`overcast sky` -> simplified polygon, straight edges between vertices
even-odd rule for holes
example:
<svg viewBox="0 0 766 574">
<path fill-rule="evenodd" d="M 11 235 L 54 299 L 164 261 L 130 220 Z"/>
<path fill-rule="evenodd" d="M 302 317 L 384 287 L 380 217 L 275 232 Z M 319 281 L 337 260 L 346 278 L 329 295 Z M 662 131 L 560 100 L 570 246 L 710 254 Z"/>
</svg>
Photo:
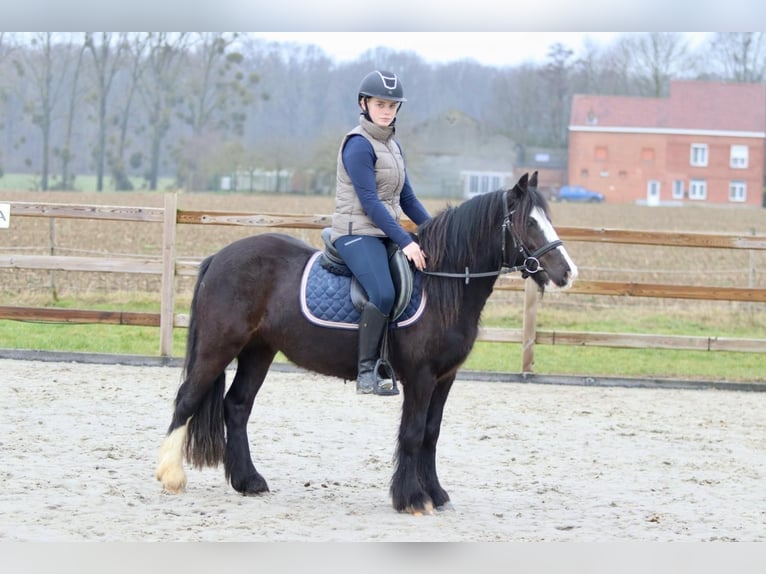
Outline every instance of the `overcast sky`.
<svg viewBox="0 0 766 574">
<path fill-rule="evenodd" d="M 404 31 L 461 32 L 548 31 L 566 35 L 571 31 L 613 31 L 748 30 L 761 25 L 756 15 L 761 13 L 763 0 L 696 0 L 692 3 L 668 0 L 499 0 L 386 0 L 376 2 L 361 0 L 131 0 L 127 2 L 113 2 L 101 0 L 25 0 L 21 2 L 4 2 L 0 31 L 247 31 L 262 30 L 270 31 L 379 32 L 390 30 Z"/>
<path fill-rule="evenodd" d="M 550 46 L 558 42 L 572 49 L 576 55 L 581 53 L 587 42 L 603 45 L 611 43 L 622 33 L 616 32 L 254 32 L 250 35 L 274 41 L 316 45 L 339 62 L 354 60 L 367 50 L 382 46 L 401 51 L 414 51 L 428 62 L 441 63 L 470 58 L 486 65 L 495 66 L 517 65 L 526 62 L 540 63 L 545 60 Z M 704 39 L 707 33 L 687 33 L 691 42 L 696 43 Z"/>
</svg>

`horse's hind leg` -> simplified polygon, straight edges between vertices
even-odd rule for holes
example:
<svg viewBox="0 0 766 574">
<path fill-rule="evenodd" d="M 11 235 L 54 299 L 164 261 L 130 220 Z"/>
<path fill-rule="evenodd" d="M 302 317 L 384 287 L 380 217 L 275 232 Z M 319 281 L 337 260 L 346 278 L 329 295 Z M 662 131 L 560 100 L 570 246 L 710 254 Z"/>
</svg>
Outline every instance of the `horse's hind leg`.
<svg viewBox="0 0 766 574">
<path fill-rule="evenodd" d="M 436 509 L 443 509 L 450 499 L 448 493 L 441 487 L 436 470 L 436 448 L 440 433 L 443 412 L 446 401 L 454 380 L 454 377 L 438 383 L 432 395 L 427 417 L 425 433 L 418 463 L 418 475 L 423 486 L 430 496 Z"/>
<path fill-rule="evenodd" d="M 267 492 L 269 488 L 265 480 L 257 471 L 252 461 L 247 432 L 247 423 L 256 397 L 276 353 L 265 345 L 251 344 L 238 355 L 236 374 L 231 387 L 226 395 L 224 409 L 227 432 L 225 463 L 226 476 L 230 481 L 233 488 L 244 495 L 251 495 Z"/>
<path fill-rule="evenodd" d="M 196 416 L 202 404 L 210 405 L 205 410 L 208 429 L 194 429 L 193 434 L 205 433 L 208 439 L 194 441 L 195 448 L 194 461 L 197 466 L 216 465 L 223 457 L 223 435 L 222 418 L 220 425 L 215 419 L 216 405 L 221 405 L 225 381 L 225 364 L 215 365 L 207 365 L 200 361 L 187 375 L 176 396 L 173 416 L 165 438 L 160 449 L 156 478 L 162 482 L 163 490 L 169 493 L 177 493 L 183 491 L 186 485 L 186 476 L 183 466 L 184 453 L 189 454 L 188 449 L 190 419 Z"/>
</svg>

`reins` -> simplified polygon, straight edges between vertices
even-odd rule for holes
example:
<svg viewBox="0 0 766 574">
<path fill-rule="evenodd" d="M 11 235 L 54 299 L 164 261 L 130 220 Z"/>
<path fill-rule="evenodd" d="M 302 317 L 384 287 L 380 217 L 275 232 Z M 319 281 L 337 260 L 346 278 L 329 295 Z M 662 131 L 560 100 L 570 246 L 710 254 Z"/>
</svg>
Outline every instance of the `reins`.
<svg viewBox="0 0 766 574">
<path fill-rule="evenodd" d="M 433 276 L 464 279 L 466 286 L 474 278 L 483 278 L 521 271 L 523 279 L 544 269 L 540 263 L 539 258 L 564 243 L 560 240 L 556 240 L 545 245 L 530 254 L 529 251 L 514 231 L 511 216 L 515 212 L 508 212 L 508 194 L 507 189 L 503 194 L 503 204 L 504 218 L 501 226 L 502 238 L 502 261 L 499 270 L 480 272 L 471 272 L 467 265 L 464 272 L 421 271 L 422 274 Z M 509 235 L 513 242 L 513 251 L 524 256 L 524 262 L 520 265 L 509 265 L 506 256 L 507 251 L 506 244 Z"/>
</svg>

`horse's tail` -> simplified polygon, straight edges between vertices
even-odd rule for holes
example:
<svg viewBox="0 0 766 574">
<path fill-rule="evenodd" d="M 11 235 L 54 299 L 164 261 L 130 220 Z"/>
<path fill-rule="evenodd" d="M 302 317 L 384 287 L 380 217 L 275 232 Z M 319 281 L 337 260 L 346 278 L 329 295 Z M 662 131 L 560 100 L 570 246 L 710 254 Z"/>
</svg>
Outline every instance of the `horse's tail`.
<svg viewBox="0 0 766 574">
<path fill-rule="evenodd" d="M 185 446 L 185 458 L 195 467 L 215 466 L 224 461 L 226 444 L 223 405 L 225 385 L 225 370 L 216 376 L 212 385 L 200 401 L 196 411 L 189 420 Z M 184 381 L 193 370 L 197 356 L 198 324 L 196 313 L 197 296 L 206 273 L 213 259 L 212 255 L 201 262 L 191 304 L 184 369 Z"/>
<path fill-rule="evenodd" d="M 186 344 L 186 354 L 183 372 L 184 378 L 192 371 L 196 360 L 197 348 L 197 319 L 196 310 L 198 295 L 205 276 L 214 257 L 211 255 L 203 260 L 200 264 L 191 302 L 189 319 L 188 334 Z"/>
</svg>

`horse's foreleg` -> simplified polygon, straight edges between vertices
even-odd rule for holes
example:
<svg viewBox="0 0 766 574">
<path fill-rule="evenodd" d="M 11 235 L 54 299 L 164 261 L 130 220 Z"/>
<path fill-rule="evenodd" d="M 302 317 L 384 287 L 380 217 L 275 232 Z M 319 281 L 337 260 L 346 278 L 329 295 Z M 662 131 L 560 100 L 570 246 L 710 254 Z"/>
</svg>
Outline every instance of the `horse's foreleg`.
<svg viewBox="0 0 766 574">
<path fill-rule="evenodd" d="M 396 466 L 390 488 L 393 506 L 398 511 L 405 511 L 414 514 L 433 513 L 434 504 L 430 494 L 424 489 L 419 477 L 419 466 L 426 426 L 428 408 L 435 383 L 433 379 L 421 377 L 406 380 L 402 385 L 404 396 L 396 456 Z"/>
<path fill-rule="evenodd" d="M 255 398 L 264 380 L 275 354 L 273 350 L 263 347 L 249 346 L 239 354 L 236 375 L 224 402 L 224 409 L 227 432 L 225 463 L 226 476 L 233 488 L 244 495 L 252 495 L 270 491 L 266 481 L 257 471 L 252 461 L 247 432 L 247 423 L 251 413 Z"/>
<path fill-rule="evenodd" d="M 449 501 L 449 494 L 441 487 L 436 470 L 436 448 L 440 433 L 443 412 L 446 401 L 454 380 L 454 376 L 447 380 L 440 381 L 433 392 L 428 410 L 425 433 L 418 463 L 418 475 L 423 486 L 432 499 L 434 506 L 438 509 L 444 508 Z"/>
</svg>

